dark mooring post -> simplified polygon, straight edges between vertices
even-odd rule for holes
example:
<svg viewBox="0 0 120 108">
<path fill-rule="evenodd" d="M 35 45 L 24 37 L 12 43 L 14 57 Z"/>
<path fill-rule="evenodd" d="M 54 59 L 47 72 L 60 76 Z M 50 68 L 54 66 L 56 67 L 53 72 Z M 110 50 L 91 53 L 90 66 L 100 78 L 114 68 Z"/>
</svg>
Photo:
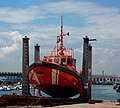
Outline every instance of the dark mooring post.
<svg viewBox="0 0 120 108">
<path fill-rule="evenodd" d="M 39 59 L 40 61 L 40 47 L 37 43 L 34 47 L 34 62 L 38 61 Z"/>
<path fill-rule="evenodd" d="M 29 39 L 26 35 L 23 39 L 23 50 L 22 54 L 23 52 L 22 59 L 22 95 L 30 95 L 29 86 L 29 81 L 27 76 L 27 72 L 29 65 Z"/>
<path fill-rule="evenodd" d="M 86 97 L 90 100 L 91 100 L 91 96 L 92 90 L 91 92 L 92 80 L 92 47 L 89 43 L 88 48 L 89 53 L 88 56 L 89 56 L 88 63 L 88 91 L 87 89 L 88 97 Z"/>
<path fill-rule="evenodd" d="M 83 57 L 82 72 L 82 80 L 84 84 L 84 88 L 85 88 L 87 92 L 86 97 L 88 100 L 91 100 L 91 90 L 92 76 L 92 47 L 89 43 L 89 41 L 96 41 L 96 39 L 90 39 L 86 36 L 86 37 L 82 39 L 84 40 L 83 47 Z"/>
<path fill-rule="evenodd" d="M 84 40 L 83 44 L 83 58 L 82 71 L 82 80 L 84 84 L 84 87 L 87 88 L 88 82 L 88 58 L 89 60 L 88 53 L 89 55 L 88 47 L 89 43 L 89 39 L 86 35 L 86 37 L 82 39 Z"/>
<path fill-rule="evenodd" d="M 37 43 L 34 47 L 34 62 L 36 62 L 40 60 L 40 47 Z M 35 88 L 34 89 L 34 96 L 41 96 L 40 91 L 39 89 Z"/>
</svg>

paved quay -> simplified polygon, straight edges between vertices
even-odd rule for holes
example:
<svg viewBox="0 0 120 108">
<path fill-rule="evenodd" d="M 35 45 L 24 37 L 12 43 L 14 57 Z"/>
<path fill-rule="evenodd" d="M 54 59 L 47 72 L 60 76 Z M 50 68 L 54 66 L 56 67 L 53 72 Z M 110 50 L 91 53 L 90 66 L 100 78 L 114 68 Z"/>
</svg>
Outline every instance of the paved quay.
<svg viewBox="0 0 120 108">
<path fill-rule="evenodd" d="M 120 105 L 118 103 L 104 102 L 103 103 L 99 103 L 91 104 L 87 103 L 81 104 L 77 104 L 69 105 L 57 106 L 53 108 L 120 108 Z M 52 108 L 52 107 L 48 107 L 48 108 Z"/>
<path fill-rule="evenodd" d="M 101 103 L 90 104 L 88 103 L 77 104 L 67 105 L 63 105 L 51 107 L 44 107 L 39 105 L 33 106 L 8 106 L 5 108 L 120 108 L 120 103 L 116 102 L 103 102 Z"/>
</svg>

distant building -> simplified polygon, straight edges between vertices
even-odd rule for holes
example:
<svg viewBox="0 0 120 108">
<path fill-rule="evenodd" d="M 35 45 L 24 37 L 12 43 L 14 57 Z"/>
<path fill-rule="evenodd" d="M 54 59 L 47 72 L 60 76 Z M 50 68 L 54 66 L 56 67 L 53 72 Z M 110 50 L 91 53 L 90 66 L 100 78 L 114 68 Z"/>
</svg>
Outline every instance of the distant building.
<svg viewBox="0 0 120 108">
<path fill-rule="evenodd" d="M 0 80 L 11 81 L 21 81 L 22 79 L 22 73 L 20 72 L 0 72 Z"/>
<path fill-rule="evenodd" d="M 108 75 L 92 75 L 92 80 L 93 84 L 98 84 L 102 83 L 107 84 L 108 83 L 109 85 L 109 83 L 113 84 L 119 82 L 120 82 L 120 76 L 116 76 Z"/>
</svg>

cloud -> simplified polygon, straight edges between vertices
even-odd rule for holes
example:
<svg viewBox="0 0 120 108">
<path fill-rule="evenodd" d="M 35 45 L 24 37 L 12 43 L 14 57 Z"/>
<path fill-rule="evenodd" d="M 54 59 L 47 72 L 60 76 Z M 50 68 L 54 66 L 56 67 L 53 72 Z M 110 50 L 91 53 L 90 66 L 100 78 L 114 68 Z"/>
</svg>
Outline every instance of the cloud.
<svg viewBox="0 0 120 108">
<path fill-rule="evenodd" d="M 0 60 L 2 60 L 2 61 L 6 59 L 8 56 L 9 58 L 9 54 L 12 53 L 13 53 L 19 49 L 19 47 L 21 39 L 21 35 L 18 31 L 15 31 L 11 32 L 2 32 L 0 33 L 4 36 L 0 37 L 1 38 L 0 41 L 1 44 L 0 49 L 1 53 L 0 54 Z"/>
<path fill-rule="evenodd" d="M 9 46 L 3 47 L 0 49 L 1 51 L 4 55 L 7 54 L 11 53 L 12 51 L 12 53 L 17 50 L 17 46 L 18 48 L 17 44 L 12 44 L 12 45 L 8 47 Z"/>
<path fill-rule="evenodd" d="M 94 51 L 93 56 L 93 67 L 94 73 L 101 74 L 102 70 L 103 70 L 108 74 L 118 74 L 119 72 L 118 73 L 119 67 L 118 63 L 119 64 L 120 55 L 119 57 L 120 49 L 118 48 L 108 47 L 104 46 L 106 47 L 103 47 L 99 48 L 101 47 L 93 48 L 93 53 Z"/>
<path fill-rule="evenodd" d="M 34 6 L 30 6 L 26 8 L 19 8 L 15 9 L 17 8 L 8 7 L 4 7 L 0 8 L 0 21 L 3 22 L 18 23 L 31 22 L 29 21 L 36 20 L 42 18 L 44 18 L 44 14 L 42 10 L 43 9 L 38 8 L 40 7 Z"/>
<path fill-rule="evenodd" d="M 6 59 L 7 58 L 8 58 L 10 53 L 14 53 L 17 49 L 18 51 L 18 45 L 16 44 L 12 44 L 11 46 L 1 47 L 0 50 L 1 51 L 0 55 L 0 59 L 1 61 L 5 61 Z"/>
</svg>

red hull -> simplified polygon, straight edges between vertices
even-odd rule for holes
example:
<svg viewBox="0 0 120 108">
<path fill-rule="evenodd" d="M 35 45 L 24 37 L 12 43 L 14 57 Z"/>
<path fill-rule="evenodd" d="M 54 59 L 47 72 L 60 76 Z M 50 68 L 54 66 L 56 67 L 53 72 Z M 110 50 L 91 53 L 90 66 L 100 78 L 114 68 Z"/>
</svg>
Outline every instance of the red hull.
<svg viewBox="0 0 120 108">
<path fill-rule="evenodd" d="M 53 97 L 70 97 L 75 95 L 81 92 L 82 88 L 82 83 L 80 77 L 74 72 L 69 69 L 65 68 L 62 66 L 55 64 L 47 62 L 37 62 L 39 63 L 34 63 L 29 67 L 28 76 L 30 81 L 33 86 L 33 87 L 37 88 L 42 91 L 52 96 Z"/>
</svg>

